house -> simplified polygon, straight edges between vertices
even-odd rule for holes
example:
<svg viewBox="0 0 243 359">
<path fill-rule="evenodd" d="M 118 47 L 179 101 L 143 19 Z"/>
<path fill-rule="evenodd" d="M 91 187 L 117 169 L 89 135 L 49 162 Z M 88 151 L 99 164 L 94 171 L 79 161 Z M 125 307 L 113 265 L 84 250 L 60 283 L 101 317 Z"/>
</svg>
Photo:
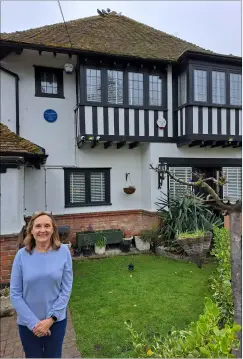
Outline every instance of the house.
<svg viewBox="0 0 243 359">
<path fill-rule="evenodd" d="M 224 196 L 235 198 L 241 197 L 241 148 L 242 144 L 241 93 L 241 57 L 217 54 L 114 12 L 66 22 L 67 28 L 61 23 L 9 34 L 1 33 L 1 117 L 4 146 L 1 150 L 1 239 L 5 253 L 13 253 L 24 222 L 34 211 L 41 210 L 52 211 L 58 223 L 70 225 L 73 241 L 76 232 L 87 229 L 91 223 L 94 229 L 118 228 L 136 235 L 142 228 L 151 227 L 157 220 L 155 203 L 161 192 L 175 194 L 178 185 L 166 179 L 161 183 L 157 173 L 149 169 L 149 165 L 166 164 L 175 174 L 184 179 L 191 178 L 193 170 L 217 177 L 223 170 L 230 181 L 224 188 Z M 1 282 L 8 281 L 11 258 L 5 258 Z M 123 189 L 131 185 L 137 189 L 134 194 L 126 194 Z M 15 145 L 8 144 L 8 138 L 12 138 Z"/>
</svg>

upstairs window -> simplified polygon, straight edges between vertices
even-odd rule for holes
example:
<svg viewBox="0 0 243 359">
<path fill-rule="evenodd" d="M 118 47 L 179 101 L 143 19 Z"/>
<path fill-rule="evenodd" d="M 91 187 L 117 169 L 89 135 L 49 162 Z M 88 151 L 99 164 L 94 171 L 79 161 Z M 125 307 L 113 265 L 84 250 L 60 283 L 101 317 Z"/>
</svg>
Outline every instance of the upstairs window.
<svg viewBox="0 0 243 359">
<path fill-rule="evenodd" d="M 207 71 L 201 70 L 194 70 L 194 101 L 205 102 L 207 101 Z"/>
<path fill-rule="evenodd" d="M 123 72 L 121 71 L 108 70 L 107 74 L 108 76 L 108 102 L 114 104 L 122 104 L 123 102 Z"/>
<path fill-rule="evenodd" d="M 128 72 L 128 85 L 129 101 L 129 105 L 140 106 L 144 105 L 143 104 L 143 74 L 139 73 Z"/>
<path fill-rule="evenodd" d="M 162 106 L 162 81 L 160 77 L 160 76 L 149 75 L 149 105 L 152 106 Z"/>
<path fill-rule="evenodd" d="M 217 104 L 225 104 L 226 102 L 226 89 L 225 72 L 222 72 L 212 71 L 212 103 Z"/>
<path fill-rule="evenodd" d="M 86 73 L 87 93 L 87 101 L 97 102 L 101 102 L 101 70 L 93 69 L 86 69 Z"/>
<path fill-rule="evenodd" d="M 230 73 L 230 104 L 233 105 L 241 106 L 242 102 L 242 79 L 241 74 L 236 74 Z"/>
<path fill-rule="evenodd" d="M 178 77 L 178 106 L 180 106 L 186 103 L 187 101 L 187 75 L 186 71 L 179 76 Z"/>
<path fill-rule="evenodd" d="M 39 97 L 47 97 L 62 98 L 64 97 L 63 88 L 63 71 L 62 69 L 43 67 L 36 66 L 35 69 L 35 95 Z"/>
<path fill-rule="evenodd" d="M 110 169 L 86 169 L 77 168 L 73 169 L 65 169 L 65 207 L 73 207 L 103 205 L 110 205 Z"/>
</svg>

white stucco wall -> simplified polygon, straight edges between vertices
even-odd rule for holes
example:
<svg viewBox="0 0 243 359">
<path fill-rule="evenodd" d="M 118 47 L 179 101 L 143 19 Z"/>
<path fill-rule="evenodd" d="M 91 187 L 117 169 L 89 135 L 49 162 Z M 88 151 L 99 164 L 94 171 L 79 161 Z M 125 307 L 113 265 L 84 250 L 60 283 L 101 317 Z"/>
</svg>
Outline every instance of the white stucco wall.
<svg viewBox="0 0 243 359">
<path fill-rule="evenodd" d="M 0 113 L 1 119 L 0 117 L 0 122 L 8 126 L 8 127 L 11 131 L 16 132 L 16 109 L 15 98 L 16 100 L 15 91 L 15 78 L 12 76 L 0 70 Z"/>
<path fill-rule="evenodd" d="M 24 170 L 22 166 L 20 169 L 7 169 L 7 173 L 2 173 L 0 178 L 1 184 L 0 186 L 1 190 L 1 214 L 0 231 L 1 235 L 6 234 L 20 233 L 23 225 L 25 224 L 24 219 Z"/>
<path fill-rule="evenodd" d="M 70 59 L 67 54 L 58 54 L 54 58 L 53 53 L 43 52 L 41 57 L 37 51 L 28 50 L 24 50 L 22 56 L 11 54 L 2 62 L 2 66 L 18 74 L 19 76 L 19 92 L 20 114 L 20 135 L 45 148 L 49 155 L 47 163 L 53 165 L 64 164 L 68 165 L 74 163 L 75 128 L 74 123 L 74 109 L 76 105 L 76 95 L 75 72 L 70 75 L 63 73 L 64 93 L 64 99 L 39 97 L 35 97 L 35 72 L 34 65 L 39 66 L 45 66 L 63 68 L 65 63 L 71 63 L 76 64 L 76 55 Z M 4 105 L 1 114 L 5 124 L 11 123 L 11 130 L 15 130 L 15 93 L 14 80 L 7 74 L 2 75 L 1 70 L 1 89 L 7 89 L 1 92 L 1 101 Z M 43 116 L 45 110 L 52 109 L 56 111 L 58 115 L 57 121 L 53 123 L 48 123 Z"/>
</svg>

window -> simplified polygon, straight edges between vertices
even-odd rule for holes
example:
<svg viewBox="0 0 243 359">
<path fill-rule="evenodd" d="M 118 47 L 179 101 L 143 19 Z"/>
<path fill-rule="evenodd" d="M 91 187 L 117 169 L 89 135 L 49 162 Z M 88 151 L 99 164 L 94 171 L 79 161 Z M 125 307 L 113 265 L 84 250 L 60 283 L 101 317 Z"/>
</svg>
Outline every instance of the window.
<svg viewBox="0 0 243 359">
<path fill-rule="evenodd" d="M 160 77 L 160 76 L 149 75 L 149 105 L 152 106 L 161 106 L 162 104 L 162 81 Z"/>
<path fill-rule="evenodd" d="M 192 191 L 192 188 L 182 184 L 175 181 L 170 177 L 169 178 L 169 197 L 183 196 L 187 193 Z M 192 168 L 190 167 L 170 167 L 170 172 L 176 177 L 184 181 L 190 181 L 192 177 Z"/>
<path fill-rule="evenodd" d="M 241 199 L 242 195 L 242 169 L 239 167 L 224 167 L 222 170 L 224 176 L 225 174 L 227 181 L 227 182 L 223 187 L 223 198 L 224 198 L 228 197 L 231 202 L 235 202 L 240 199 Z"/>
<path fill-rule="evenodd" d="M 109 103 L 118 104 L 122 104 L 123 102 L 123 72 L 121 71 L 108 70 L 107 74 L 108 76 L 108 101 Z"/>
<path fill-rule="evenodd" d="M 220 72 L 212 71 L 212 103 L 219 104 L 225 104 L 226 102 L 226 87 L 225 76 L 225 72 Z"/>
<path fill-rule="evenodd" d="M 242 96 L 242 91 L 241 74 L 236 74 L 230 73 L 230 104 L 232 105 L 236 105 L 240 106 L 242 104 L 241 100 Z"/>
<path fill-rule="evenodd" d="M 129 105 L 135 105 L 142 106 L 143 104 L 143 74 L 139 73 L 135 73 L 129 72 L 128 75 L 128 83 L 129 101 Z"/>
<path fill-rule="evenodd" d="M 86 69 L 86 73 L 87 93 L 87 101 L 97 102 L 101 102 L 101 70 L 93 69 Z"/>
<path fill-rule="evenodd" d="M 179 76 L 178 77 L 178 106 L 180 106 L 186 103 L 187 101 L 187 75 L 186 71 Z"/>
<path fill-rule="evenodd" d="M 51 97 L 62 98 L 64 97 L 63 88 L 63 71 L 62 69 L 43 67 L 37 67 L 36 65 L 35 70 L 35 94 L 36 96 L 45 97 Z"/>
<path fill-rule="evenodd" d="M 207 100 L 207 71 L 201 70 L 194 70 L 194 101 L 206 102 Z"/>
<path fill-rule="evenodd" d="M 65 169 L 65 206 L 68 207 L 91 206 L 110 205 L 110 169 Z"/>
</svg>

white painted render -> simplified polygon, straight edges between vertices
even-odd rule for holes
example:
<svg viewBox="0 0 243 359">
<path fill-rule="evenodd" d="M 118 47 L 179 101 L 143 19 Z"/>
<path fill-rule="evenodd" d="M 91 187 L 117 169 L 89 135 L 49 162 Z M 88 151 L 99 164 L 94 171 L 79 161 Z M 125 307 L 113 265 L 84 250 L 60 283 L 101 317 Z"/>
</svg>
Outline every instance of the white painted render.
<svg viewBox="0 0 243 359">
<path fill-rule="evenodd" d="M 35 86 L 34 65 L 63 68 L 65 62 L 76 64 L 76 56 L 70 58 L 66 55 L 57 54 L 55 59 L 52 53 L 43 52 L 41 57 L 37 51 L 24 50 L 22 55 L 10 55 L 2 62 L 2 66 L 18 74 L 20 79 L 19 83 L 20 105 L 20 135 L 45 148 L 48 155 L 46 165 L 39 170 L 32 168 L 18 169 L 8 169 L 6 173 L 1 175 L 2 184 L 1 221 L 1 233 L 12 233 L 20 231 L 23 221 L 23 215 L 29 215 L 38 210 L 48 210 L 56 214 L 63 214 L 138 209 L 142 209 L 151 211 L 157 209 L 155 203 L 162 192 L 167 193 L 167 180 L 164 181 L 162 189 L 158 190 L 158 177 L 156 173 L 149 169 L 149 164 L 157 165 L 160 157 L 198 158 L 200 164 L 200 158 L 241 158 L 241 150 L 234 148 L 178 148 L 176 144 L 168 143 L 145 143 L 131 150 L 126 146 L 118 150 L 115 145 L 105 150 L 102 144 L 92 150 L 87 142 L 81 150 L 75 146 L 76 138 L 74 116 L 74 109 L 76 105 L 76 95 L 75 74 L 69 75 L 63 74 L 64 86 L 64 99 L 35 97 Z M 66 208 L 64 202 L 64 172 L 63 167 L 98 168 L 111 168 L 111 205 L 107 206 Z M 16 127 L 15 118 L 15 79 L 1 71 L 1 120 L 14 132 Z M 167 80 L 168 116 L 168 136 L 172 135 L 173 114 L 172 109 L 172 77 L 171 66 L 168 66 Z M 131 180 L 126 184 L 136 186 L 136 192 L 132 195 L 127 195 L 122 191 L 125 184 L 125 172 L 130 173 Z M 44 120 L 43 114 L 46 109 L 54 109 L 58 115 L 57 122 L 49 123 Z M 103 130 L 103 108 L 98 106 L 97 115 L 97 122 L 100 135 Z M 108 112 L 110 134 L 114 134 L 114 109 L 109 107 Z M 86 106 L 86 131 L 92 133 L 92 122 L 88 120 L 91 116 L 91 107 Z M 149 110 L 149 135 L 153 137 L 154 129 L 154 112 Z M 124 131 L 124 109 L 119 109 L 119 132 Z M 134 132 L 133 110 L 129 111 L 130 131 Z M 140 136 L 144 133 L 143 120 L 139 125 Z M 185 133 L 185 112 L 183 112 L 183 133 Z M 178 112 L 178 130 L 180 135 L 180 112 Z M 143 119 L 144 113 L 141 109 L 138 117 Z M 203 132 L 207 133 L 207 125 L 203 124 Z M 214 112 L 213 108 L 213 134 L 214 132 Z M 208 114 L 203 109 L 203 118 Z M 224 123 L 221 130 L 226 131 Z M 193 126 L 198 127 L 198 123 L 194 122 Z"/>
<path fill-rule="evenodd" d="M 24 220 L 24 170 L 22 166 L 20 169 L 8 169 L 6 173 L 1 174 L 0 184 L 1 192 L 1 210 L 0 219 L 1 217 L 0 226 L 0 235 L 8 234 L 19 233 L 25 223 Z"/>
</svg>

